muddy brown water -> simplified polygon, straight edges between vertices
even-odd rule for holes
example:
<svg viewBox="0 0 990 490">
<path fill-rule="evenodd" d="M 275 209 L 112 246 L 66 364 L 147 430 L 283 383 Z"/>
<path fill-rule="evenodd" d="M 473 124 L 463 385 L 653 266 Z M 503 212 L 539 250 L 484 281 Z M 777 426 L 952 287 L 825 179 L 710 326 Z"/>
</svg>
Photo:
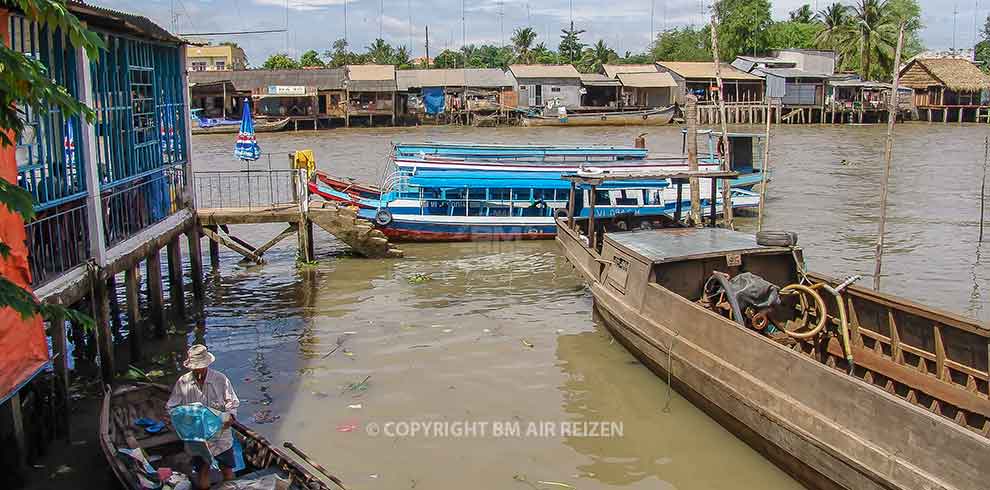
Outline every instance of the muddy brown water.
<svg viewBox="0 0 990 490">
<path fill-rule="evenodd" d="M 266 266 L 242 266 L 235 255 L 223 250 L 221 272 L 210 280 L 203 338 L 218 356 L 216 367 L 230 376 L 242 400 L 240 416 L 275 441 L 291 440 L 354 488 L 520 488 L 574 488 L 789 489 L 799 485 L 683 399 L 641 365 L 591 320 L 592 299 L 552 241 L 405 245 L 406 259 L 366 260 L 347 255 L 346 248 L 320 230 L 316 265 L 296 266 L 292 239 L 269 252 Z M 910 124 L 898 127 L 883 285 L 885 291 L 986 321 L 990 270 L 978 252 L 979 191 L 986 127 Z M 865 274 L 864 284 L 871 286 L 884 127 L 846 126 L 842 127 L 782 127 L 774 132 L 772 163 L 774 178 L 767 204 L 767 228 L 798 231 L 811 269 L 837 276 Z M 264 151 L 274 153 L 273 166 L 284 167 L 287 151 L 314 148 L 321 169 L 370 181 L 379 179 L 390 141 L 427 139 L 519 143 L 628 144 L 644 130 L 651 151 L 679 153 L 680 132 L 672 128 L 418 128 L 356 129 L 258 135 Z M 231 156 L 232 135 L 194 137 L 195 168 L 209 170 L 242 168 Z M 612 436 L 559 432 L 571 422 L 611 422 Z M 234 229 L 260 243 L 280 230 L 273 225 Z M 252 415 L 267 409 L 278 419 L 268 424 L 253 424 Z M 557 432 L 526 434 L 531 424 L 549 424 Z M 495 435 L 495 426 L 521 429 L 521 434 Z M 433 433 L 410 433 L 416 423 L 429 423 Z M 739 228 L 752 231 L 756 219 L 742 218 Z"/>
</svg>

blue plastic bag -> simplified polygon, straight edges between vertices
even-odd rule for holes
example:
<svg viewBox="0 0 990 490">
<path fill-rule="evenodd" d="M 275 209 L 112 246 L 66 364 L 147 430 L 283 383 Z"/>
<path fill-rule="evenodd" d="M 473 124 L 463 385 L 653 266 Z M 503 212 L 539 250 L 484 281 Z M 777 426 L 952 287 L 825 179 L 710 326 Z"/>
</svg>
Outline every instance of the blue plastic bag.
<svg viewBox="0 0 990 490">
<path fill-rule="evenodd" d="M 223 421 L 220 413 L 199 403 L 177 406 L 169 411 L 173 427 L 180 438 L 184 441 L 204 442 L 213 438 L 222 430 Z"/>
</svg>

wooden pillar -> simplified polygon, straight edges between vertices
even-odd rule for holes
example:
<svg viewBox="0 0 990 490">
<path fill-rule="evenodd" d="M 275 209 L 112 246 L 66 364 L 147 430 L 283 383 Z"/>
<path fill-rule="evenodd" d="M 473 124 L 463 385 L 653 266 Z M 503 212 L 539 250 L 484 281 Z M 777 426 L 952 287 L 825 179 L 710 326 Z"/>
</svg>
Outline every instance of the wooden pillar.
<svg viewBox="0 0 990 490">
<path fill-rule="evenodd" d="M 211 268 L 215 270 L 219 269 L 220 261 L 220 244 L 210 238 L 209 242 L 209 246 L 210 260 Z M 212 230 L 215 234 L 217 231 L 217 226 L 209 226 L 208 228 Z"/>
<path fill-rule="evenodd" d="M 68 351 L 65 318 L 63 314 L 56 314 L 50 321 L 50 334 L 52 338 L 53 363 L 55 392 L 57 403 L 57 417 L 56 432 L 57 436 L 68 440 L 69 434 L 70 407 L 68 369 Z"/>
<path fill-rule="evenodd" d="M 141 360 L 142 356 L 141 350 L 142 346 L 141 343 L 144 337 L 140 316 L 140 308 L 139 291 L 140 287 L 137 264 L 125 270 L 125 277 L 126 299 L 129 340 L 131 356 L 131 363 L 136 362 Z"/>
<path fill-rule="evenodd" d="M 960 107 L 958 109 L 958 121 L 959 123 L 963 123 L 964 115 L 964 108 Z"/>
<path fill-rule="evenodd" d="M 576 183 L 577 182 L 571 181 L 570 186 L 570 191 L 569 195 L 567 212 L 568 214 L 568 225 L 570 229 L 574 230 L 576 228 L 575 205 L 577 188 Z"/>
<path fill-rule="evenodd" d="M 113 341 L 110 329 L 110 307 L 108 297 L 108 289 L 109 283 L 108 279 L 100 277 L 98 273 L 93 283 L 92 291 L 94 306 L 95 331 L 102 381 L 103 385 L 112 384 L 114 371 L 114 364 Z"/>
<path fill-rule="evenodd" d="M 122 334 L 121 312 L 117 290 L 116 276 L 112 275 L 107 278 L 107 291 L 109 303 L 111 323 L 113 328 L 112 330 L 115 340 L 119 340 Z"/>
<path fill-rule="evenodd" d="M 182 260 L 180 243 L 178 235 L 173 240 L 168 243 L 167 250 L 169 277 L 170 299 L 172 304 L 173 312 L 181 316 L 185 316 L 184 291 L 184 287 L 182 273 Z"/>
<path fill-rule="evenodd" d="M 27 446 L 23 422 L 20 392 L 16 390 L 8 399 L 5 407 L 0 407 L 0 412 L 6 413 L 12 428 L 12 435 L 15 441 L 15 447 L 14 449 L 17 453 L 17 467 L 13 470 L 18 474 L 22 474 L 26 471 L 27 465 Z"/>
<path fill-rule="evenodd" d="M 160 337 L 165 334 L 165 324 L 163 303 L 162 280 L 160 250 L 156 250 L 146 258 L 146 271 L 148 286 L 148 295 L 150 318 L 151 322 L 154 326 L 156 335 Z"/>
<path fill-rule="evenodd" d="M 588 230 L 589 244 L 591 249 L 595 249 L 596 247 L 595 213 L 596 193 L 597 188 L 595 185 L 591 185 L 589 193 L 589 203 L 590 201 L 589 212 Z"/>
<path fill-rule="evenodd" d="M 205 293 L 203 279 L 203 265 L 201 245 L 201 236 L 199 226 L 194 224 L 186 233 L 188 242 L 189 254 L 193 288 L 194 298 L 197 303 L 201 305 L 205 299 Z"/>
<path fill-rule="evenodd" d="M 298 255 L 300 259 L 305 262 L 310 262 L 314 260 L 314 249 L 312 237 L 313 233 L 312 223 L 308 216 L 308 196 L 307 173 L 307 169 L 299 169 L 296 173 L 296 178 L 298 183 L 299 195 L 299 204 L 300 220 L 297 233 L 298 239 Z"/>
</svg>

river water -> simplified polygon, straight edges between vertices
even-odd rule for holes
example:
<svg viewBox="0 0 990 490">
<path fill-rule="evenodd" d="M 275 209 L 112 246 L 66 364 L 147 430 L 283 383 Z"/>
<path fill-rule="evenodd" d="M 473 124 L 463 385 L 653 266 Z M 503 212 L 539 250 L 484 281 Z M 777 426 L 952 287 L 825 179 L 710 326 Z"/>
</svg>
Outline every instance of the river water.
<svg viewBox="0 0 990 490">
<path fill-rule="evenodd" d="M 354 488 L 381 489 L 529 488 L 630 489 L 791 489 L 799 485 L 688 403 L 642 366 L 591 319 L 592 299 L 552 241 L 402 245 L 406 259 L 370 260 L 353 257 L 329 235 L 317 231 L 317 264 L 296 266 L 293 239 L 267 253 L 265 266 L 244 266 L 232 252 L 222 251 L 222 267 L 209 281 L 204 327 L 188 339 L 205 341 L 219 357 L 215 366 L 229 376 L 242 400 L 240 418 L 251 424 L 254 413 L 269 409 L 277 421 L 254 426 L 275 441 L 291 440 Z M 983 320 L 990 318 L 985 299 L 990 283 L 989 256 L 981 262 L 977 241 L 985 126 L 899 125 L 891 187 L 883 290 Z M 767 206 L 767 228 L 798 231 L 810 269 L 838 276 L 862 273 L 870 286 L 877 224 L 884 126 L 795 126 L 775 129 L 771 162 L 775 176 Z M 629 144 L 644 130 L 652 152 L 679 153 L 680 130 L 673 128 L 403 128 L 339 130 L 258 135 L 263 151 L 274 153 L 273 166 L 283 167 L 287 151 L 313 148 L 321 169 L 374 182 L 381 176 L 389 141 L 426 139 L 524 143 Z M 242 165 L 231 158 L 232 135 L 194 137 L 195 166 L 198 170 L 237 169 Z M 233 229 L 259 244 L 280 231 L 278 226 Z M 753 230 L 755 218 L 740 218 L 739 229 Z M 425 421 L 430 433 L 411 433 Z"/>
</svg>

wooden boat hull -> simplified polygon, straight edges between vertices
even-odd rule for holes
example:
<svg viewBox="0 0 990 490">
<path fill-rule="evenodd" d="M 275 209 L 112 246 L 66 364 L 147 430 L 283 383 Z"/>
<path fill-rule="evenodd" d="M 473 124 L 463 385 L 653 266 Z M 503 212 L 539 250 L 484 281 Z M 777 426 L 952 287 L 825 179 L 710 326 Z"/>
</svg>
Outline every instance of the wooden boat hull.
<svg viewBox="0 0 990 490">
<path fill-rule="evenodd" d="M 808 358 L 804 353 L 773 342 L 751 330 L 743 328 L 652 282 L 643 294 L 632 300 L 613 285 L 606 266 L 617 256 L 606 246 L 601 254 L 584 246 L 578 234 L 570 231 L 556 235 L 570 261 L 590 280 L 596 315 L 621 344 L 665 381 L 669 375 L 673 388 L 805 486 L 816 489 L 984 489 L 986 467 L 990 464 L 990 440 L 983 436 L 835 368 Z M 628 268 L 629 285 L 637 275 L 649 274 L 650 268 L 634 263 Z"/>
<path fill-rule="evenodd" d="M 545 116 L 523 116 L 522 121 L 522 126 L 621 126 L 666 125 L 671 123 L 677 112 L 677 107 L 671 106 L 666 108 L 642 111 L 595 113 L 581 113 L 569 114 L 564 118 Z"/>
<path fill-rule="evenodd" d="M 174 434 L 170 425 L 159 435 L 146 436 L 141 429 L 132 427 L 132 421 L 143 416 L 164 421 L 165 405 L 172 388 L 164 385 L 149 383 L 134 383 L 106 391 L 100 413 L 99 442 L 107 462 L 123 488 L 130 490 L 144 490 L 136 476 L 118 455 L 119 447 L 142 447 L 148 454 L 167 447 L 170 453 L 183 452 L 182 443 Z M 285 479 L 291 479 L 294 483 L 293 488 L 304 490 L 330 490 L 332 475 L 328 475 L 323 469 L 317 468 L 322 474 L 313 473 L 282 449 L 274 446 L 262 436 L 235 420 L 232 425 L 234 436 L 241 442 L 246 469 L 236 474 L 236 480 L 245 481 L 261 472 L 276 472 Z M 189 463 L 181 457 L 166 456 L 157 464 L 168 466 L 189 476 L 192 471 L 182 466 Z M 125 437 L 131 443 L 127 446 L 119 444 Z M 302 452 L 296 452 L 308 462 L 312 464 Z M 135 434 L 141 438 L 136 440 Z"/>
<path fill-rule="evenodd" d="M 238 133 L 240 129 L 240 125 L 219 125 L 211 127 L 193 127 L 191 131 L 193 135 L 210 134 L 234 134 Z M 280 131 L 286 127 L 290 120 L 289 117 L 281 120 L 272 122 L 256 122 L 254 128 L 256 133 L 271 132 Z"/>
</svg>

